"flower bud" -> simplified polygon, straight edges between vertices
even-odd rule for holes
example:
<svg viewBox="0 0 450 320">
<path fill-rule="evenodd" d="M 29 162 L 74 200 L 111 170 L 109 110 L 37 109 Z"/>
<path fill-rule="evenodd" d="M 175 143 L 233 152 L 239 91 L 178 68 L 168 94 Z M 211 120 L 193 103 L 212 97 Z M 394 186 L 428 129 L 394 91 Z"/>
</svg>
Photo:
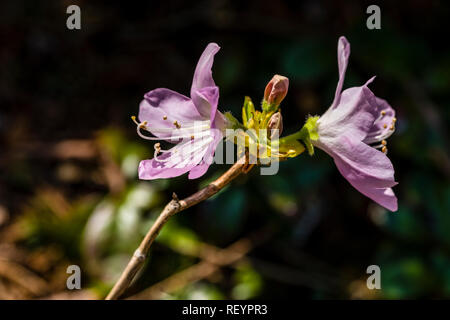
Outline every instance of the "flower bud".
<svg viewBox="0 0 450 320">
<path fill-rule="evenodd" d="M 269 105 L 269 108 L 278 107 L 286 95 L 288 90 L 289 82 L 288 78 L 280 75 L 275 75 L 267 85 L 265 89 L 264 96 L 264 102 Z"/>
<path fill-rule="evenodd" d="M 269 135 L 271 139 L 275 136 L 276 132 L 278 134 L 278 138 L 281 134 L 283 129 L 283 120 L 280 112 L 277 112 L 273 114 L 269 120 L 268 125 L 268 137 Z M 278 130 L 278 132 L 274 131 L 277 130 Z"/>
</svg>

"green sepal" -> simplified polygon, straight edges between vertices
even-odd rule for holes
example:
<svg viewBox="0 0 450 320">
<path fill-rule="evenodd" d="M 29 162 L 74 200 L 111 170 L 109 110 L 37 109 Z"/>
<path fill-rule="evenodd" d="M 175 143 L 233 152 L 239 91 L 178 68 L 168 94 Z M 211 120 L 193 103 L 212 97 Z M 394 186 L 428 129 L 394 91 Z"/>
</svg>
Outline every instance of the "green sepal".
<svg viewBox="0 0 450 320">
<path fill-rule="evenodd" d="M 309 139 L 314 141 L 319 139 L 319 135 L 317 131 L 317 121 L 319 120 L 319 116 L 315 116 L 313 117 L 309 116 L 304 126 L 308 131 L 309 135 Z"/>
<path fill-rule="evenodd" d="M 299 138 L 303 143 L 308 151 L 308 152 L 311 157 L 314 153 L 314 147 L 311 141 L 313 141 L 318 140 L 319 136 L 318 132 L 317 131 L 317 121 L 319 118 L 319 116 L 315 116 L 313 117 L 309 117 L 306 122 L 302 129 L 300 130 L 299 134 Z"/>
<path fill-rule="evenodd" d="M 245 127 L 230 113 L 232 112 L 225 112 L 224 115 L 228 122 L 229 123 L 227 127 L 233 129 L 245 129 Z"/>
<path fill-rule="evenodd" d="M 306 122 L 302 129 L 295 133 L 281 139 L 279 140 L 285 142 L 289 142 L 295 140 L 301 140 L 303 144 L 306 148 L 311 156 L 314 154 L 314 147 L 311 141 L 319 140 L 319 135 L 317 131 L 317 121 L 319 118 L 319 116 L 315 116 L 313 117 L 309 117 Z"/>
<path fill-rule="evenodd" d="M 265 111 L 267 113 L 271 113 L 277 111 L 279 107 L 279 105 L 274 104 L 270 104 L 265 100 L 263 100 L 262 103 L 261 107 L 263 111 Z"/>
<path fill-rule="evenodd" d="M 281 138 L 278 151 L 281 153 L 285 153 L 289 158 L 295 157 L 301 154 L 305 149 L 305 148 L 302 143 L 298 142 L 297 140 L 285 141 L 284 142 Z"/>
</svg>

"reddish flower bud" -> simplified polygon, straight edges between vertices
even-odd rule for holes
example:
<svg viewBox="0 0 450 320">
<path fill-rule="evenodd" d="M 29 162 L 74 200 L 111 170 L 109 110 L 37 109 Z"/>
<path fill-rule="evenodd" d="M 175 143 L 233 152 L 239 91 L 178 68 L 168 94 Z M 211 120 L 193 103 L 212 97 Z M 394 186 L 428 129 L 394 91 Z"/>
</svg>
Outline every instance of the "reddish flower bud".
<svg viewBox="0 0 450 320">
<path fill-rule="evenodd" d="M 270 105 L 278 106 L 286 96 L 288 90 L 289 82 L 288 78 L 280 75 L 275 75 L 267 85 L 265 89 L 264 96 L 264 100 Z"/>
<path fill-rule="evenodd" d="M 280 112 L 275 112 L 271 117 L 268 123 L 268 134 L 271 139 L 274 138 L 276 131 L 274 130 L 278 130 L 277 135 L 278 133 L 278 138 L 281 134 L 283 129 L 283 120 Z"/>
</svg>

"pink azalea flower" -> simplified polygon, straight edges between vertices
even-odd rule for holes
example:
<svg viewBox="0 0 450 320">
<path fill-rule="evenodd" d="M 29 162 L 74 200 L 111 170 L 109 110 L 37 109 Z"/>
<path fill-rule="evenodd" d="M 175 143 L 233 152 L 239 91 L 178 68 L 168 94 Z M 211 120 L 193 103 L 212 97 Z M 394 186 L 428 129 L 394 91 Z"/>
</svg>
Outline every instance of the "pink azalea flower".
<svg viewBox="0 0 450 320">
<path fill-rule="evenodd" d="M 352 87 L 341 92 L 350 53 L 350 45 L 344 36 L 338 40 L 338 57 L 339 79 L 333 103 L 327 111 L 317 120 L 315 129 L 318 135 L 315 140 L 311 139 L 312 144 L 320 148 L 332 156 L 339 171 L 350 183 L 354 187 L 360 192 L 391 211 L 397 211 L 397 199 L 392 189 L 397 183 L 394 179 L 394 168 L 387 155 L 386 139 L 394 132 L 396 119 L 394 110 L 386 101 L 375 96 L 367 86 L 374 78 L 370 79 L 367 83 L 360 87 Z M 378 144 L 373 146 L 368 144 Z"/>
<path fill-rule="evenodd" d="M 138 134 L 145 139 L 154 140 L 164 140 L 177 144 L 169 150 L 163 150 L 159 143 L 155 143 L 155 153 L 153 159 L 140 161 L 139 170 L 139 178 L 147 180 L 161 178 L 170 178 L 189 172 L 189 179 L 194 179 L 203 175 L 211 164 L 216 147 L 221 140 L 228 123 L 223 114 L 217 110 L 219 94 L 219 89 L 214 82 L 211 69 L 213 64 L 214 55 L 219 51 L 220 47 L 214 43 L 210 43 L 204 51 L 199 60 L 194 74 L 190 98 L 168 89 L 158 88 L 147 93 L 140 105 L 139 116 L 140 123 L 136 122 Z M 151 133 L 155 137 L 150 137 L 142 134 L 141 130 L 145 130 Z"/>
</svg>

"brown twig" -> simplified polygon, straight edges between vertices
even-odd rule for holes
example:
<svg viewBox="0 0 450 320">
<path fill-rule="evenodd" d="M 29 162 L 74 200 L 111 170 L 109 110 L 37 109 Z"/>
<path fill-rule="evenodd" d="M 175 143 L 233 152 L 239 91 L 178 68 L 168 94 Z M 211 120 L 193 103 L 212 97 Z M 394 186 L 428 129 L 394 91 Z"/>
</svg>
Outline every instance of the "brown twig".
<svg viewBox="0 0 450 320">
<path fill-rule="evenodd" d="M 196 264 L 188 268 L 176 273 L 129 298 L 134 300 L 151 299 L 159 299 L 165 293 L 171 293 L 184 287 L 188 284 L 194 283 L 210 276 L 220 269 L 220 268 L 237 262 L 244 258 L 247 253 L 252 249 L 253 245 L 251 241 L 247 238 L 243 238 L 225 249 L 219 249 L 207 258 Z"/>
<path fill-rule="evenodd" d="M 150 247 L 162 228 L 173 215 L 209 198 L 215 194 L 228 184 L 241 173 L 247 167 L 246 156 L 236 162 L 233 166 L 216 180 L 192 195 L 180 201 L 174 193 L 173 198 L 165 207 L 151 228 L 146 235 L 138 248 L 133 255 L 125 269 L 106 298 L 108 300 L 118 299 L 130 285 L 136 274 L 142 267 L 147 257 Z"/>
<path fill-rule="evenodd" d="M 229 246 L 223 249 L 218 248 L 214 246 L 204 244 L 205 248 L 204 252 L 200 252 L 197 256 L 202 259 L 200 262 L 172 275 L 165 279 L 138 293 L 128 298 L 136 300 L 145 299 L 159 299 L 163 294 L 175 292 L 189 284 L 194 283 L 211 276 L 223 267 L 230 266 L 234 266 L 246 260 L 246 255 L 254 248 L 260 245 L 270 239 L 275 230 L 272 225 L 268 225 L 246 237 L 240 239 Z"/>
</svg>

